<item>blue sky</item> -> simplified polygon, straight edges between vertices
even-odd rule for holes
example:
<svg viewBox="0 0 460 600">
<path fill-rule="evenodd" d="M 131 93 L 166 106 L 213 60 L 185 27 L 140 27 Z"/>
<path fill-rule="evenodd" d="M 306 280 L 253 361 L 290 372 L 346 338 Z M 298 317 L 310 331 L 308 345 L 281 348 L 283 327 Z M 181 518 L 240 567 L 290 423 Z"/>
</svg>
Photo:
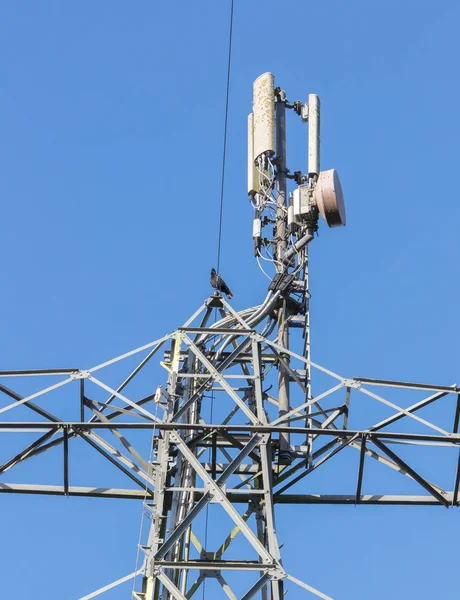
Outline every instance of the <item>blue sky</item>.
<svg viewBox="0 0 460 600">
<path fill-rule="evenodd" d="M 209 293 L 209 269 L 216 264 L 229 1 L 126 2 L 115 0 L 67 2 L 18 0 L 0 5 L 0 163 L 2 287 L 0 360 L 3 369 L 77 366 L 83 369 L 163 335 L 182 323 Z M 252 82 L 261 72 L 272 71 L 290 99 L 306 99 L 308 92 L 320 94 L 322 105 L 322 168 L 338 168 L 345 194 L 348 224 L 343 230 L 322 230 L 311 248 L 312 358 L 341 374 L 458 384 L 459 204 L 456 184 L 459 134 L 458 107 L 459 6 L 454 1 L 369 3 L 361 0 L 288 3 L 235 0 L 235 11 L 221 271 L 235 294 L 233 305 L 239 309 L 259 303 L 268 284 L 252 257 L 252 212 L 246 196 L 246 118 L 251 109 Z M 458 587 L 454 577 L 460 512 L 432 508 L 300 507 L 280 510 L 279 531 L 292 572 L 337 599 L 430 599 L 453 595 Z M 32 585 L 34 597 L 50 600 L 74 599 L 134 569 L 141 506 L 128 502 L 0 495 L 2 597 L 28 598 Z M 305 168 L 306 131 L 298 121 L 288 120 L 288 166 L 292 171 Z M 115 600 L 130 596 L 125 588 L 106 597 Z M 326 491 L 330 479 L 318 480 Z"/>
</svg>

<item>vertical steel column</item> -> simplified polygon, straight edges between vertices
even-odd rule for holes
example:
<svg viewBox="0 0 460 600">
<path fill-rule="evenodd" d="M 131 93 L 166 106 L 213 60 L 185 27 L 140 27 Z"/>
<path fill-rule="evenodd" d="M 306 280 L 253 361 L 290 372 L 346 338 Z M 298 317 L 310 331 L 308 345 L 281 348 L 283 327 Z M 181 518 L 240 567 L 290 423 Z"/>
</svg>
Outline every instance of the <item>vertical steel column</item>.
<svg viewBox="0 0 460 600">
<path fill-rule="evenodd" d="M 189 505 L 191 492 L 186 492 L 183 491 L 174 493 L 171 505 L 169 521 L 169 529 L 174 530 L 179 523 L 185 518 Z M 185 466 L 180 452 L 177 457 L 176 468 L 174 478 L 176 487 L 189 488 L 191 485 L 191 468 L 186 462 Z M 186 569 L 182 570 L 176 569 L 167 569 L 165 573 L 181 591 L 185 592 L 186 583 L 188 574 Z M 180 562 L 183 558 L 185 540 L 184 536 L 169 552 L 166 559 L 176 562 Z M 191 351 L 189 351 L 183 370 L 184 373 L 192 373 L 197 367 L 197 360 Z M 194 380 L 191 378 L 187 380 L 183 397 L 183 401 L 186 403 L 193 393 L 194 387 Z M 186 413 L 183 418 L 183 422 L 190 422 L 191 407 Z"/>
<path fill-rule="evenodd" d="M 272 468 L 273 461 L 271 453 L 271 447 L 270 440 L 265 438 L 259 447 L 262 470 L 262 482 L 264 493 L 264 512 L 266 524 L 266 529 L 265 529 L 268 548 L 269 552 L 278 563 L 281 564 L 281 556 L 276 532 L 275 523 L 273 495 Z M 272 600 L 283 600 L 284 596 L 284 585 L 282 579 L 271 581 L 271 596 Z"/>
<path fill-rule="evenodd" d="M 165 501 L 165 489 L 168 479 L 168 472 L 170 465 L 170 431 L 164 431 L 158 441 L 157 458 L 159 469 L 154 471 L 154 496 L 153 500 L 154 510 L 148 541 L 149 553 L 146 559 L 142 588 L 145 600 L 156 600 L 160 599 L 161 583 L 160 579 L 155 577 L 153 559 L 166 534 L 168 508 Z M 177 333 L 171 344 L 171 358 L 170 373 L 168 379 L 167 398 L 168 404 L 164 419 L 169 420 L 176 410 L 175 404 L 178 368 L 182 337 Z M 164 589 L 164 594 L 169 594 L 168 590 Z"/>
<path fill-rule="evenodd" d="M 85 379 L 83 378 L 81 379 L 80 380 L 80 421 L 83 422 L 85 421 L 85 389 L 84 385 Z"/>
<path fill-rule="evenodd" d="M 69 434 L 68 427 L 64 426 L 63 430 L 64 444 L 64 491 L 65 495 L 68 495 L 69 489 Z"/>
<path fill-rule="evenodd" d="M 278 269 L 282 269 L 281 262 L 287 248 L 286 229 L 287 188 L 286 181 L 286 97 L 284 91 L 278 90 L 275 107 L 276 115 L 276 162 L 277 168 L 276 191 L 277 208 L 276 233 Z M 279 365 L 278 383 L 279 415 L 283 415 L 290 411 L 290 388 L 289 374 L 283 366 Z M 284 298 L 278 313 L 278 341 L 284 348 L 289 348 L 289 328 L 287 322 L 288 316 L 286 302 Z M 281 432 L 280 438 L 279 461 L 282 465 L 291 463 L 290 446 L 290 434 Z M 289 363 L 289 355 L 283 355 L 284 360 Z"/>
<path fill-rule="evenodd" d="M 320 102 L 319 97 L 315 94 L 310 94 L 308 104 L 308 180 L 311 187 L 315 185 L 320 171 Z M 309 281 L 308 246 L 306 246 L 304 252 L 305 268 L 304 266 L 305 297 L 304 301 L 305 305 L 304 346 L 304 356 L 310 361 L 310 316 L 309 293 Z M 306 369 L 305 386 L 307 390 L 306 398 L 306 402 L 310 401 L 312 397 L 311 382 L 311 372 L 310 365 L 306 363 Z M 307 446 L 308 450 L 307 461 L 307 465 L 311 467 L 312 459 L 312 436 L 307 436 Z M 306 420 L 306 427 L 311 427 L 311 421 L 308 417 Z M 312 412 L 312 406 L 307 407 L 307 413 Z"/>
<path fill-rule="evenodd" d="M 259 451 L 261 460 L 262 474 L 260 483 L 264 496 L 263 504 L 258 504 L 258 509 L 263 515 L 265 523 L 265 543 L 270 553 L 277 562 L 281 565 L 281 558 L 279 546 L 276 534 L 274 511 L 272 469 L 273 459 L 271 451 L 271 438 L 265 437 L 259 445 Z M 254 378 L 254 390 L 256 398 L 257 415 L 260 421 L 265 424 L 267 420 L 263 403 L 262 380 L 262 368 L 261 343 L 252 341 L 252 351 Z M 271 581 L 270 589 L 271 593 L 271 600 L 282 600 L 284 595 L 283 590 L 283 582 L 280 580 Z M 262 598 L 267 598 L 267 586 L 265 585 L 261 588 L 262 592 Z"/>
<path fill-rule="evenodd" d="M 304 340 L 304 356 L 307 360 L 311 360 L 310 304 L 309 279 L 308 244 L 302 251 L 304 266 L 303 272 L 304 290 Z M 311 377 L 311 368 L 309 363 L 305 363 L 305 383 L 306 393 L 305 402 L 309 402 L 312 398 Z M 307 451 L 307 466 L 311 466 L 312 462 L 312 451 L 313 437 L 309 434 L 306 439 Z M 312 425 L 311 419 L 307 416 L 306 423 L 306 427 L 310 428 Z M 313 411 L 313 405 L 309 405 L 306 410 L 307 415 Z"/>
</svg>

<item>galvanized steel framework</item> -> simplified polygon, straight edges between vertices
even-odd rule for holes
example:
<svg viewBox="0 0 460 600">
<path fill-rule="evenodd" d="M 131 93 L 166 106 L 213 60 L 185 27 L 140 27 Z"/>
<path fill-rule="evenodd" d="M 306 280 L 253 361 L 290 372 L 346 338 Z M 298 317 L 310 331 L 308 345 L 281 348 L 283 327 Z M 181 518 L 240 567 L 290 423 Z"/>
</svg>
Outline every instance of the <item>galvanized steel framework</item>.
<svg viewBox="0 0 460 600">
<path fill-rule="evenodd" d="M 0 433 L 35 433 L 38 437 L 0 466 L 1 479 L 18 465 L 59 446 L 63 453 L 62 486 L 0 483 L 0 492 L 137 499 L 142 501 L 149 536 L 141 542 L 142 561 L 135 572 L 85 597 L 90 599 L 138 575 L 132 597 L 142 600 L 201 598 L 205 584 L 219 585 L 224 598 L 281 600 L 288 585 L 300 586 L 306 592 L 325 599 L 330 598 L 287 572 L 283 566 L 275 523 L 276 504 L 381 504 L 458 506 L 460 471 L 459 443 L 460 388 L 353 377 L 347 378 L 309 360 L 308 248 L 298 240 L 311 240 L 311 219 L 296 232 L 296 241 L 285 233 L 283 210 L 277 210 L 278 273 L 295 273 L 295 280 L 283 290 L 273 285 L 262 305 L 238 312 L 219 294 L 210 297 L 183 326 L 166 336 L 88 370 L 75 369 L 0 371 L 0 394 L 9 403 L 1 407 Z M 126 478 L 129 488 L 72 486 L 69 462 L 73 441 L 79 439 L 108 461 Z M 306 493 L 304 486 L 311 474 L 343 452 L 356 454 L 354 494 Z M 449 491 L 427 478 L 401 457 L 400 448 L 443 447 L 457 454 Z M 363 489 L 364 474 L 376 463 L 420 487 L 420 495 L 397 493 L 378 495 Z M 140 398 L 125 391 L 160 354 L 168 385 L 151 389 L 149 395 Z M 47 410 L 47 397 L 63 391 L 64 386 L 77 387 L 78 394 L 62 403 L 67 415 L 70 401 L 81 417 L 75 422 Z M 419 415 L 428 406 L 444 404 L 452 397 L 450 430 Z M 140 362 L 116 388 L 104 382 L 104 371 L 136 357 Z M 50 378 L 50 385 L 25 396 L 5 385 L 6 381 L 25 378 Z M 370 420 L 356 429 L 348 428 L 356 411 L 360 424 L 373 411 L 363 410 L 359 397 L 388 409 L 388 416 L 376 422 Z M 128 437 L 141 429 L 152 433 L 152 454 L 145 457 Z M 284 153 L 285 94 L 277 94 L 278 154 Z M 286 205 L 285 157 L 280 157 L 276 182 L 279 205 Z M 32 420 L 9 421 L 19 405 L 29 410 Z M 312 397 L 311 386 L 314 371 L 320 376 L 322 391 Z M 403 399 L 405 393 L 423 393 L 423 398 L 410 403 Z M 398 392 L 398 401 L 376 392 L 380 388 Z M 96 388 L 108 394 L 103 402 L 93 400 Z M 215 545 L 216 531 L 221 532 L 222 540 Z M 207 539 L 208 529 L 214 532 L 212 542 Z M 281 230 L 286 244 L 279 243 Z M 216 597 L 215 587 L 208 597 Z"/>
<path fill-rule="evenodd" d="M 0 372 L 1 379 L 37 376 L 60 377 L 60 381 L 24 398 L 2 383 L 0 391 L 14 401 L 0 409 L 3 418 L 12 417 L 10 412 L 22 404 L 42 418 L 29 421 L 1 421 L 0 433 L 34 431 L 38 439 L 0 467 L 1 474 L 59 444 L 63 450 L 63 486 L 0 483 L 0 492 L 142 499 L 151 525 L 148 538 L 143 546 L 142 583 L 133 596 L 140 599 L 198 597 L 198 590 L 208 577 L 216 580 L 228 598 L 281 598 L 287 581 L 323 598 L 329 597 L 288 574 L 283 567 L 276 534 L 274 505 L 290 503 L 390 504 L 458 506 L 459 468 L 452 475 L 452 489 L 446 490 L 417 472 L 394 449 L 394 444 L 440 446 L 459 451 L 460 388 L 343 377 L 280 345 L 275 337 L 260 333 L 277 323 L 273 316 L 256 326 L 250 325 L 257 308 L 236 313 L 221 296 L 212 296 L 189 322 L 170 335 L 89 370 Z M 79 437 L 123 472 L 132 486 L 123 489 L 72 487 L 68 464 L 73 439 Z M 353 495 L 328 495 L 296 492 L 295 485 L 347 448 L 356 450 L 356 489 Z M 374 495 L 362 490 L 363 474 L 375 461 L 417 483 L 423 495 Z M 161 349 L 168 374 L 167 388 L 142 399 L 131 399 L 123 393 L 126 386 Z M 75 422 L 64 421 L 44 408 L 47 395 L 62 387 L 78 385 L 78 410 L 91 412 L 91 418 Z M 355 395 L 389 407 L 390 417 L 359 430 L 348 430 Z M 290 373 L 292 409 L 279 418 L 277 398 L 265 390 L 271 374 L 281 363 Z M 220 547 L 205 547 L 202 523 L 194 530 L 199 514 L 210 506 L 210 527 L 221 522 L 218 509 L 228 514 L 233 527 L 223 534 Z M 137 367 L 115 390 L 103 382 L 102 369 L 135 354 L 143 355 Z M 451 432 L 418 415 L 422 409 L 449 397 L 454 396 Z M 307 390 L 299 377 L 307 365 L 331 378 L 332 385 L 313 398 L 305 400 Z M 414 404 L 404 407 L 373 391 L 376 387 L 423 391 L 427 396 Z M 155 432 L 153 460 L 143 457 L 129 440 L 129 434 L 138 428 Z M 228 414 L 216 424 L 206 421 L 199 405 L 205 394 L 214 394 L 213 404 Z M 288 433 L 291 437 L 291 465 L 281 465 L 278 461 L 280 435 Z M 247 539 L 248 553 L 237 560 L 225 558 L 237 535 Z M 243 595 L 233 592 L 234 574 L 241 571 L 252 574 L 254 580 Z M 108 392 L 107 401 L 101 404 L 89 399 L 93 384 Z M 220 312 L 222 319 L 209 327 L 208 322 L 214 308 Z M 403 423 L 411 421 L 418 429 L 404 434 Z M 160 416 L 150 409 L 152 405 L 161 409 Z M 390 429 L 397 422 L 398 432 Z"/>
</svg>

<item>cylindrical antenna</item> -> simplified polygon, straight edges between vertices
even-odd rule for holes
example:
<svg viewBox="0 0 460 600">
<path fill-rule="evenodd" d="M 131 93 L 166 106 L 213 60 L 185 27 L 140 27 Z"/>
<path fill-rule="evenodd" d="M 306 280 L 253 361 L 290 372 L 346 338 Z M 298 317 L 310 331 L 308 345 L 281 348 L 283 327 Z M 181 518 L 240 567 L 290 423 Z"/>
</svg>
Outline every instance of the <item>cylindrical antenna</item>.
<svg viewBox="0 0 460 600">
<path fill-rule="evenodd" d="M 258 158 L 264 153 L 271 157 L 275 152 L 275 118 L 274 111 L 275 107 L 274 102 L 274 75 L 271 73 L 264 73 L 254 81 L 253 94 L 254 134 L 254 160 Z"/>
<path fill-rule="evenodd" d="M 254 117 L 253 113 L 248 115 L 248 196 L 254 196 L 259 190 L 259 176 L 254 160 Z"/>
<path fill-rule="evenodd" d="M 318 176 L 320 171 L 320 102 L 319 97 L 315 94 L 310 94 L 308 104 L 309 108 L 308 113 L 309 132 L 308 139 L 308 178 Z"/>
</svg>

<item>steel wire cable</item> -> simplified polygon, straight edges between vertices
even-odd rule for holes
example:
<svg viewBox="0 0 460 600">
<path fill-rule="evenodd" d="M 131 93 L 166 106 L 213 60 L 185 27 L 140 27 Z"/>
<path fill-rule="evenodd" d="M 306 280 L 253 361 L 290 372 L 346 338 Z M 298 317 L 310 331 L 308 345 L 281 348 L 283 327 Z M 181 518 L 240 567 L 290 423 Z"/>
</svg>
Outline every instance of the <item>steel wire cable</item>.
<svg viewBox="0 0 460 600">
<path fill-rule="evenodd" d="M 217 250 L 217 272 L 220 276 L 220 264 L 221 250 L 222 234 L 223 212 L 224 193 L 225 183 L 225 176 L 226 156 L 228 123 L 229 101 L 230 80 L 231 72 L 231 61 L 232 49 L 233 27 L 234 0 L 231 0 L 229 27 L 228 57 L 227 64 L 227 71 L 226 94 L 225 106 L 224 129 L 223 141 L 222 160 L 221 185 L 219 219 L 218 241 Z"/>
<path fill-rule="evenodd" d="M 219 222 L 217 252 L 217 274 L 220 275 L 220 265 L 222 237 L 223 210 L 225 183 L 226 152 L 227 148 L 228 117 L 229 107 L 229 94 L 230 86 L 231 64 L 233 29 L 234 0 L 231 0 L 230 9 L 228 48 L 227 74 L 225 108 L 224 127 L 222 155 L 221 188 L 220 195 Z M 207 504 L 205 516 L 205 532 L 204 547 L 206 551 L 208 533 L 209 507 Z M 214 397 L 214 392 L 212 389 L 211 393 L 210 422 L 212 423 Z M 206 577 L 203 582 L 202 598 L 205 599 L 206 583 Z M 215 312 L 215 326 L 217 321 L 217 315 Z"/>
</svg>

